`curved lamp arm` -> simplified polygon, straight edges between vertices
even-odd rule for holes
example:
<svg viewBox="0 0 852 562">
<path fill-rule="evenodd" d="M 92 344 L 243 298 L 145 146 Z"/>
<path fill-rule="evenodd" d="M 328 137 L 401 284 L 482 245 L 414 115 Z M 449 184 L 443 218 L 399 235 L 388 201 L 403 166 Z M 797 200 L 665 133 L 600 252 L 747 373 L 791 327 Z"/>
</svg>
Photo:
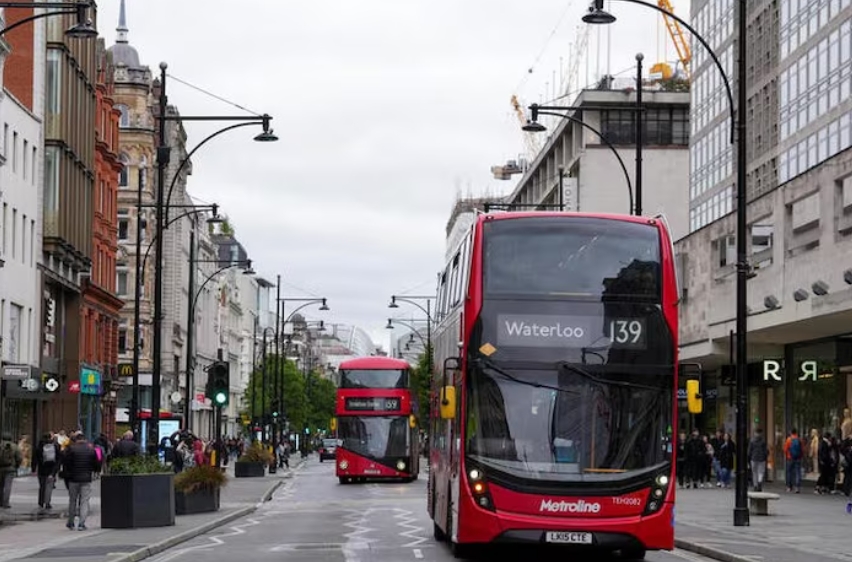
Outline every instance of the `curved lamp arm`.
<svg viewBox="0 0 852 562">
<path fill-rule="evenodd" d="M 189 162 L 192 156 L 203 146 L 209 141 L 223 133 L 242 127 L 265 124 L 261 117 L 258 117 L 258 121 L 252 121 L 239 123 L 227 126 L 211 134 L 200 142 L 183 158 L 174 174 L 167 194 L 165 206 L 168 208 L 174 188 L 182 170 Z M 168 222 L 163 228 L 165 229 L 172 222 Z"/>
<path fill-rule="evenodd" d="M 167 226 L 179 220 L 210 209 L 206 207 L 194 209 L 185 212 L 171 219 L 166 225 Z M 148 245 L 142 260 L 141 269 L 144 270 L 148 258 L 157 238 L 156 233 L 155 235 Z M 216 205 L 211 205 L 210 208 L 219 207 Z"/>
<path fill-rule="evenodd" d="M 394 329 L 394 324 L 399 324 L 410 329 L 413 334 L 417 335 L 421 342 L 424 346 L 424 348 L 428 347 L 428 344 L 425 339 L 422 335 L 413 325 L 403 321 L 389 318 L 386 328 L 390 329 Z"/>
<path fill-rule="evenodd" d="M 317 299 L 307 302 L 299 306 L 292 311 L 284 321 L 282 324 L 285 325 L 288 323 L 297 312 L 311 305 L 320 303 L 325 304 L 327 300 L 324 298 L 317 298 Z"/>
<path fill-rule="evenodd" d="M 229 264 L 220 268 L 208 276 L 201 284 L 193 297 L 190 310 L 194 312 L 197 302 L 200 297 L 202 291 L 207 284 L 219 274 L 228 269 L 235 267 L 246 265 L 247 262 L 250 268 L 250 260 L 244 260 L 246 261 Z M 270 328 L 264 328 L 264 335 L 266 330 Z M 193 274 L 194 272 L 189 273 Z"/>
<path fill-rule="evenodd" d="M 707 42 L 690 24 L 678 16 L 656 4 L 651 3 L 641 0 L 618 0 L 625 2 L 642 5 L 655 10 L 676 21 L 685 27 L 705 49 L 719 71 L 721 75 L 729 103 L 731 126 L 731 143 L 735 143 L 736 117 L 734 99 L 730 82 L 722 64 L 719 60 L 717 55 Z M 602 1 L 592 3 L 597 10 L 603 10 Z M 745 111 L 745 108 L 738 108 L 737 111 Z M 744 60 L 738 64 L 745 64 Z"/>
<path fill-rule="evenodd" d="M 553 112 L 538 110 L 537 114 L 554 116 L 563 118 L 578 124 L 596 134 L 607 147 L 612 151 L 619 163 L 625 178 L 627 184 L 629 200 L 629 210 L 628 214 L 632 214 L 634 207 L 633 185 L 624 161 L 613 144 L 598 130 L 580 119 L 570 115 Z"/>
<path fill-rule="evenodd" d="M 0 29 L 0 36 L 1 36 L 17 28 L 18 27 L 36 20 L 56 15 L 70 15 L 79 13 L 75 10 L 62 10 L 60 11 L 51 11 L 42 13 L 27 17 L 8 26 Z"/>
<path fill-rule="evenodd" d="M 432 323 L 433 319 L 425 307 L 424 307 L 414 300 L 403 296 L 392 295 L 390 308 L 395 308 L 394 304 L 398 301 L 407 303 L 417 307 L 426 315 L 428 320 Z M 427 297 L 430 299 L 433 297 Z"/>
</svg>

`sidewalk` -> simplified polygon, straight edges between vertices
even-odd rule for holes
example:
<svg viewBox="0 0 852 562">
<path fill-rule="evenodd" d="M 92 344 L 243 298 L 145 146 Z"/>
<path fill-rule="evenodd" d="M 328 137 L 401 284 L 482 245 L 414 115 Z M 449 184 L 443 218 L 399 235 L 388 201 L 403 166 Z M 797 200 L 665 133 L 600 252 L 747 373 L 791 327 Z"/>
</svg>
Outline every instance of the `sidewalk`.
<svg viewBox="0 0 852 562">
<path fill-rule="evenodd" d="M 775 562 L 819 562 L 852 561 L 849 538 L 852 527 L 852 515 L 846 515 L 846 498 L 841 495 L 813 495 L 813 484 L 803 482 L 802 494 L 786 493 L 783 483 L 764 485 L 764 491 L 778 493 L 782 498 L 769 502 L 771 516 L 751 515 L 749 527 L 733 527 L 734 490 L 714 488 L 677 490 L 676 505 L 676 547 L 727 562 L 753 562 L 760 559 Z"/>
<path fill-rule="evenodd" d="M 178 516 L 175 525 L 170 527 L 119 530 L 100 528 L 100 487 L 97 481 L 93 487 L 92 512 L 87 521 L 88 532 L 67 531 L 64 518 L 68 502 L 64 485 L 59 484 L 54 492 L 53 505 L 55 514 L 52 518 L 36 521 L 8 522 L 0 527 L 0 562 L 28 558 L 84 557 L 87 562 L 135 562 L 147 558 L 212 530 L 255 511 L 260 503 L 269 500 L 276 489 L 284 483 L 304 461 L 295 455 L 291 460 L 291 471 L 281 470 L 264 478 L 233 478 L 233 464 L 229 463 L 228 472 L 231 477 L 222 491 L 220 511 L 212 513 Z M 12 498 L 13 511 L 25 515 L 33 511 L 23 507 L 31 504 L 37 507 L 37 478 L 24 477 L 16 480 Z"/>
</svg>

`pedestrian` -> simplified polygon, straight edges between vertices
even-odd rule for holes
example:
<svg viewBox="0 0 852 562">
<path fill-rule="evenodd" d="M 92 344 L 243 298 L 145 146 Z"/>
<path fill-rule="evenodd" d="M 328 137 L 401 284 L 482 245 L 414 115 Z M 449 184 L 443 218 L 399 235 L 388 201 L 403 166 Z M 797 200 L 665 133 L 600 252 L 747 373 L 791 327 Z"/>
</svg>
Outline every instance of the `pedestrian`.
<svg viewBox="0 0 852 562">
<path fill-rule="evenodd" d="M 747 454 L 752 474 L 753 485 L 756 492 L 761 492 L 766 469 L 766 465 L 768 458 L 768 447 L 761 428 L 756 428 L 753 436 L 748 445 Z"/>
<path fill-rule="evenodd" d="M 141 451 L 138 443 L 133 440 L 134 435 L 133 431 L 128 430 L 123 435 L 122 439 L 117 442 L 112 451 L 112 459 L 127 457 L 138 456 Z"/>
<path fill-rule="evenodd" d="M 67 447 L 63 456 L 64 474 L 69 492 L 69 501 L 68 516 L 66 527 L 70 530 L 76 530 L 83 531 L 87 529 L 85 524 L 89 511 L 93 474 L 100 471 L 101 465 L 93 445 L 87 442 L 83 433 L 78 433 L 73 436 L 72 444 Z M 77 521 L 75 526 L 75 516 Z"/>
<path fill-rule="evenodd" d="M 786 483 L 788 492 L 800 493 L 801 482 L 802 462 L 804 455 L 803 445 L 796 428 L 793 428 L 785 442 L 784 447 L 786 462 Z"/>
<path fill-rule="evenodd" d="M 48 510 L 52 509 L 51 501 L 56 477 L 59 471 L 60 465 L 61 449 L 51 433 L 45 433 L 36 448 L 34 458 L 35 466 L 39 484 L 38 501 L 39 507 Z"/>
<path fill-rule="evenodd" d="M 11 492 L 14 479 L 22 462 L 22 455 L 19 448 L 12 440 L 11 434 L 4 434 L 0 443 L 0 508 L 10 509 Z"/>
<path fill-rule="evenodd" d="M 687 487 L 698 488 L 703 488 L 707 470 L 705 462 L 708 460 L 705 442 L 701 437 L 698 429 L 693 429 L 691 435 L 686 444 L 686 467 L 688 480 Z"/>
</svg>

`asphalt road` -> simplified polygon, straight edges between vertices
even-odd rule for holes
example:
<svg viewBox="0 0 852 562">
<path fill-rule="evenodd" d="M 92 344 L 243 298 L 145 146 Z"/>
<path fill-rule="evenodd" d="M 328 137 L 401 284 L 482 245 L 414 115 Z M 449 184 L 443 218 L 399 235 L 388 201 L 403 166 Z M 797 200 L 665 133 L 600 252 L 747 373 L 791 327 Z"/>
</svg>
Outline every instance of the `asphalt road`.
<svg viewBox="0 0 852 562">
<path fill-rule="evenodd" d="M 426 474 L 414 483 L 375 483 L 340 485 L 334 475 L 334 466 L 332 462 L 319 463 L 313 459 L 302 467 L 272 499 L 253 515 L 161 554 L 151 560 L 157 562 L 189 562 L 202 559 L 206 562 L 264 562 L 268 561 L 317 562 L 450 562 L 455 560 L 444 544 L 436 543 L 432 537 L 432 525 L 425 508 Z M 501 545 L 499 552 L 482 552 L 482 559 L 531 559 L 565 559 L 565 552 L 545 551 L 533 554 L 528 546 L 514 551 Z M 710 559 L 682 551 L 649 553 L 646 560 L 653 562 L 705 562 Z M 604 560 L 600 555 L 590 554 L 586 559 L 596 562 Z M 570 558 L 581 562 L 582 558 Z"/>
</svg>

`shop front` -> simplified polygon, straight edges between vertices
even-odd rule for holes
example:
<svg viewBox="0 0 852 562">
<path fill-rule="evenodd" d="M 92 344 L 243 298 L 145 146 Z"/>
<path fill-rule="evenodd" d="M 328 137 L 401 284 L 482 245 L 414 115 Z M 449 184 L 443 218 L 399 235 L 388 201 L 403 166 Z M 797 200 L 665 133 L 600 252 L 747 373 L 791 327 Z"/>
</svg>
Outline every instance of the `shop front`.
<svg viewBox="0 0 852 562">
<path fill-rule="evenodd" d="M 770 458 L 767 469 L 769 479 L 783 481 L 785 477 L 785 463 L 784 444 L 792 429 L 796 429 L 802 439 L 805 457 L 803 464 L 804 478 L 814 481 L 818 475 L 815 464 L 816 450 L 811 446 L 813 434 L 822 435 L 827 432 L 838 437 L 843 420 L 843 413 L 852 401 L 852 334 L 819 340 L 800 342 L 780 347 L 780 353 L 757 358 L 752 357 L 747 367 L 748 389 L 748 436 L 752 436 L 757 427 L 762 428 L 770 449 Z M 698 428 L 702 433 L 711 434 L 717 429 L 734 433 L 736 416 L 734 365 L 722 365 L 717 372 L 705 374 L 705 412 L 698 416 L 689 416 L 685 399 L 679 402 L 680 430 Z"/>
</svg>

